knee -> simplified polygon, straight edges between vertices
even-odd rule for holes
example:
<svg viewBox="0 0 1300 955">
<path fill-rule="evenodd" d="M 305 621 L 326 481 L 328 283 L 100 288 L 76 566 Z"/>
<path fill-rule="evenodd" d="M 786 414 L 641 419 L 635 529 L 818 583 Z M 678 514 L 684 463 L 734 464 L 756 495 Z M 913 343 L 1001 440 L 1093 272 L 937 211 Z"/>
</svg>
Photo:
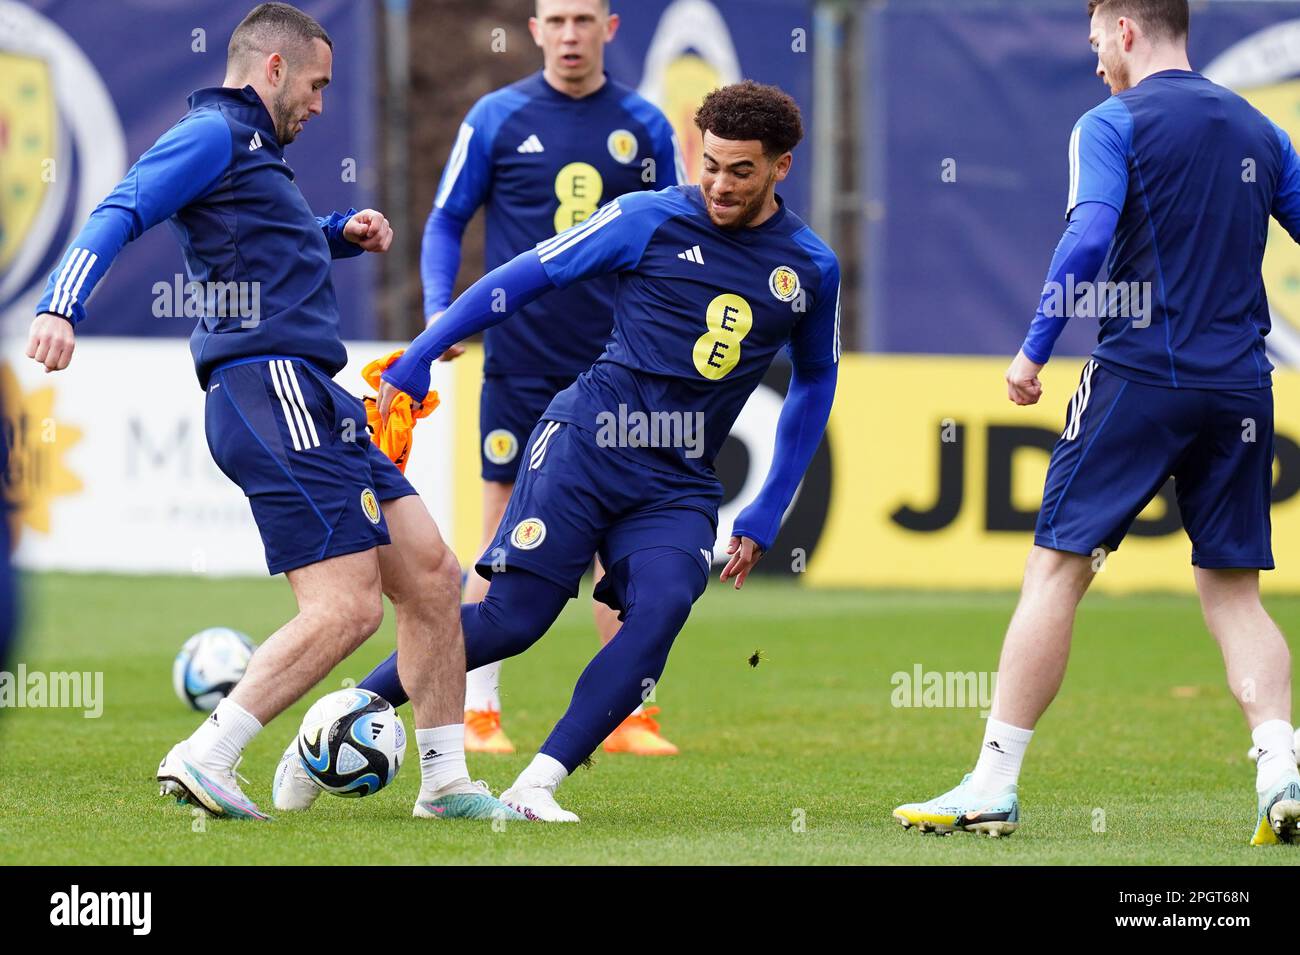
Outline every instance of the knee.
<svg viewBox="0 0 1300 955">
<path fill-rule="evenodd" d="M 346 644 L 352 647 L 357 646 L 377 631 L 382 624 L 384 613 L 382 597 L 376 589 L 350 594 L 339 594 L 327 610 L 337 631 Z"/>
<path fill-rule="evenodd" d="M 1058 551 L 1035 545 L 1031 550 L 1026 563 L 1024 579 L 1024 590 L 1033 592 L 1072 595 L 1076 601 L 1082 598 L 1096 573 L 1095 562 L 1104 559 L 1105 551 L 1092 556 Z"/>
<path fill-rule="evenodd" d="M 513 656 L 525 651 L 541 638 L 551 621 L 535 615 L 535 608 L 513 606 L 495 596 L 490 586 L 488 593 L 480 603 L 464 608 L 478 617 L 477 622 L 485 628 L 465 626 L 467 637 L 470 633 L 491 632 L 492 641 L 501 651 L 504 656 Z"/>
<path fill-rule="evenodd" d="M 396 606 L 428 611 L 434 613 L 444 613 L 460 603 L 461 573 L 459 564 L 451 550 L 443 544 L 435 549 L 419 556 L 416 566 L 408 566 L 398 582 L 385 581 L 384 592 Z"/>
</svg>

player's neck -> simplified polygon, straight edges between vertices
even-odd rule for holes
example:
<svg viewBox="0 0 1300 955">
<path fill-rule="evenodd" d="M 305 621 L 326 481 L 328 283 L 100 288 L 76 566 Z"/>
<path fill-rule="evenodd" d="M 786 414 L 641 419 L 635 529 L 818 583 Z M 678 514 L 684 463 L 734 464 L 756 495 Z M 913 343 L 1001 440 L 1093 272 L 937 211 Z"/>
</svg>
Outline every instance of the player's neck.
<svg viewBox="0 0 1300 955">
<path fill-rule="evenodd" d="M 599 91 L 608 81 L 602 68 L 598 68 L 586 77 L 576 81 L 567 81 L 559 77 L 547 67 L 543 72 L 544 81 L 558 92 L 575 99 L 580 99 Z"/>
<path fill-rule="evenodd" d="M 1190 72 L 1192 68 L 1185 49 L 1162 49 L 1152 51 L 1146 62 L 1134 70 L 1132 82 L 1134 86 L 1150 76 L 1160 72 L 1175 70 Z"/>
<path fill-rule="evenodd" d="M 752 221 L 748 223 L 747 228 L 758 228 L 767 222 L 780 211 L 780 204 L 777 202 L 774 191 L 769 197 L 762 210 Z"/>
</svg>

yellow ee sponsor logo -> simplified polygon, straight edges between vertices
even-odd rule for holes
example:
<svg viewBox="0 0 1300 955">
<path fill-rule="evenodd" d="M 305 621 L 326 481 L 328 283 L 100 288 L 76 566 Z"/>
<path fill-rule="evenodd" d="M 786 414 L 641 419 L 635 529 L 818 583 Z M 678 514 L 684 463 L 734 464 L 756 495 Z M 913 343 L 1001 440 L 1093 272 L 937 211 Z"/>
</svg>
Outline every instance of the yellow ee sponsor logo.
<svg viewBox="0 0 1300 955">
<path fill-rule="evenodd" d="M 707 332 L 696 341 L 693 352 L 695 369 L 705 378 L 716 381 L 726 377 L 736 366 L 741 356 L 741 343 L 751 330 L 753 323 L 753 312 L 748 302 L 739 295 L 725 293 L 713 299 L 706 311 Z"/>
<path fill-rule="evenodd" d="M 546 526 L 540 519 L 530 518 L 522 521 L 515 527 L 511 535 L 511 543 L 520 550 L 531 550 L 536 548 L 544 541 L 546 534 Z"/>
<path fill-rule="evenodd" d="M 624 129 L 617 129 L 609 135 L 607 143 L 610 154 L 615 160 L 624 165 L 631 163 L 638 153 L 638 142 L 636 137 L 631 131 Z"/>
<path fill-rule="evenodd" d="M 603 192 L 603 179 L 597 168 L 587 163 L 575 162 L 562 167 L 555 181 L 555 193 L 559 203 L 554 219 L 556 234 L 562 232 L 586 220 L 599 208 Z"/>
<path fill-rule="evenodd" d="M 513 433 L 505 429 L 495 429 L 487 434 L 484 440 L 484 455 L 490 463 L 498 465 L 508 464 L 516 457 L 518 450 L 518 440 Z"/>
<path fill-rule="evenodd" d="M 381 511 L 380 506 L 374 491 L 369 488 L 365 488 L 360 496 L 360 500 L 363 511 L 370 522 L 375 525 L 379 525 L 381 518 Z"/>
</svg>

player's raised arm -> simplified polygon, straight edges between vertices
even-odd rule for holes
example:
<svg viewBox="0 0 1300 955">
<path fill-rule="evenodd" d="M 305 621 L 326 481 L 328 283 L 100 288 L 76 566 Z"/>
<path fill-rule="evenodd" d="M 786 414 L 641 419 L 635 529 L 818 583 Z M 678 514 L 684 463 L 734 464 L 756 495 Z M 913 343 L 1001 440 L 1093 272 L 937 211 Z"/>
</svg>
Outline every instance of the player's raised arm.
<svg viewBox="0 0 1300 955">
<path fill-rule="evenodd" d="M 840 276 L 837 262 L 831 256 L 826 264 L 813 311 L 796 325 L 791 340 L 792 376 L 777 424 L 773 464 L 758 495 L 736 518 L 727 552 L 732 555 L 719 577 L 723 582 L 734 578 L 738 590 L 763 554 L 771 548 L 785 515 L 821 441 L 834 400 L 840 351 Z"/>
<path fill-rule="evenodd" d="M 74 344 L 73 327 L 85 318 L 85 303 L 124 245 L 210 190 L 229 167 L 232 148 L 231 134 L 222 119 L 215 114 L 189 117 L 171 128 L 136 162 L 116 188 L 94 210 L 50 276 L 29 335 L 26 354 L 51 371 L 62 370 L 70 362 Z"/>
<path fill-rule="evenodd" d="M 672 212 L 651 193 L 631 193 L 608 203 L 587 220 L 538 245 L 484 276 L 461 296 L 411 344 L 404 355 L 382 375 L 384 382 L 420 401 L 428 393 L 431 362 L 457 342 L 500 323 L 551 288 L 564 288 L 581 280 L 630 268 L 638 262 L 654 230 Z M 381 389 L 380 412 L 385 415 L 394 394 L 388 389 Z"/>
<path fill-rule="evenodd" d="M 1131 137 L 1131 118 L 1122 102 L 1112 100 L 1085 115 L 1077 124 L 1069 141 L 1070 187 L 1067 209 L 1068 225 L 1054 253 L 1036 313 L 1021 348 L 1006 374 L 1009 399 L 1019 405 L 1035 404 L 1042 395 L 1038 373 L 1046 363 L 1072 311 L 1066 291 L 1094 281 L 1101 270 L 1113 238 L 1128 191 L 1128 142 Z"/>
</svg>

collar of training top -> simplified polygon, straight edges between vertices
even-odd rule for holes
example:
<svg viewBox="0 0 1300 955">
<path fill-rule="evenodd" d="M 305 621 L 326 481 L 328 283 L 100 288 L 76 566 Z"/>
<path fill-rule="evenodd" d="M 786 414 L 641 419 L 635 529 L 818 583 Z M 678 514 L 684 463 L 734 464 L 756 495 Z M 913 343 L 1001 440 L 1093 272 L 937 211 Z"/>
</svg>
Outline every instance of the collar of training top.
<svg viewBox="0 0 1300 955">
<path fill-rule="evenodd" d="M 190 110 L 208 105 L 219 104 L 227 104 L 251 108 L 251 114 L 246 117 L 249 124 L 270 137 L 275 144 L 279 145 L 273 121 L 260 96 L 252 86 L 245 86 L 241 88 L 213 87 L 200 89 L 191 93 L 188 99 Z"/>
</svg>

